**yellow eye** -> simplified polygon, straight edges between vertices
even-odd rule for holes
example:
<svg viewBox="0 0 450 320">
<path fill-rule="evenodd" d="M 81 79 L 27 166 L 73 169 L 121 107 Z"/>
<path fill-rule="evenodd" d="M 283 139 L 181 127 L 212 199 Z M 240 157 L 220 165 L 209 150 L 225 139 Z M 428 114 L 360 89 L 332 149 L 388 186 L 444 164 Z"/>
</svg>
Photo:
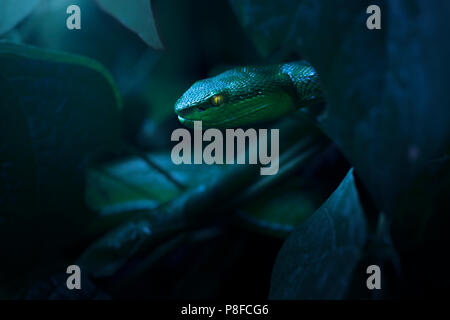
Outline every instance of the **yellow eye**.
<svg viewBox="0 0 450 320">
<path fill-rule="evenodd" d="M 211 102 L 214 106 L 218 106 L 224 103 L 224 97 L 221 95 L 215 95 L 211 97 Z"/>
</svg>

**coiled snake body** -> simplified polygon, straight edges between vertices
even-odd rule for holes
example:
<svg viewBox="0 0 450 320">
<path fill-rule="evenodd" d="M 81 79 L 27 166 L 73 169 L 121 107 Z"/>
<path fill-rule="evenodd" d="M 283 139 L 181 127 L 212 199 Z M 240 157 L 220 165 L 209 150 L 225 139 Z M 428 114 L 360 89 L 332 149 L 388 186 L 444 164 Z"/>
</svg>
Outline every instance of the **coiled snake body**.
<svg viewBox="0 0 450 320">
<path fill-rule="evenodd" d="M 202 121 L 202 127 L 228 128 L 243 127 L 274 120 L 300 108 L 324 101 L 317 73 L 311 65 L 304 61 L 295 62 L 266 66 L 259 66 L 241 67 L 229 70 L 213 77 L 196 82 L 182 95 L 175 105 L 175 111 L 181 123 L 189 127 L 193 126 L 193 121 Z"/>
</svg>

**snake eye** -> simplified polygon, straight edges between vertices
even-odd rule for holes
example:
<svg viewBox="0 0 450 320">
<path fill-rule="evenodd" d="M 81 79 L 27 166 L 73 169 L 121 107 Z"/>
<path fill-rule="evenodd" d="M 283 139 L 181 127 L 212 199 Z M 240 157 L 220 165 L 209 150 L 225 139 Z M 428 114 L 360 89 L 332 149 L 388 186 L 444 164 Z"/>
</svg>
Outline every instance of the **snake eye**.
<svg viewBox="0 0 450 320">
<path fill-rule="evenodd" d="M 219 106 L 223 104 L 225 99 L 224 99 L 223 95 L 218 94 L 220 95 L 215 95 L 210 98 L 211 104 L 215 106 Z"/>
</svg>

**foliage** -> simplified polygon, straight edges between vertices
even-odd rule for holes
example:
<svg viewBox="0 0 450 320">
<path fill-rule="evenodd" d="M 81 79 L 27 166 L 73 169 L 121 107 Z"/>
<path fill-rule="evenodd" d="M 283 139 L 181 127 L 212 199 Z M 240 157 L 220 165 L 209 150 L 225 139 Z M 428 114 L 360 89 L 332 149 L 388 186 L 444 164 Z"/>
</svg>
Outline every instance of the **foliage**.
<svg viewBox="0 0 450 320">
<path fill-rule="evenodd" d="M 120 129 L 119 110 L 121 102 L 112 79 L 108 72 L 96 62 L 86 58 L 43 50 L 25 46 L 2 44 L 0 48 L 0 78 L 2 91 L 1 100 L 1 130 L 2 188 L 1 197 L 2 219 L 0 224 L 2 244 L 13 242 L 16 246 L 7 246 L 2 251 L 8 262 L 1 267 L 10 272 L 24 272 L 35 264 L 37 256 L 45 257 L 54 255 L 81 237 L 79 229 L 93 217 L 83 209 L 84 173 L 90 155 L 103 149 L 117 148 L 120 143 Z M 61 238 L 55 245 L 55 237 Z"/>
<path fill-rule="evenodd" d="M 33 10 L 38 4 L 39 0 L 31 0 L 26 3 L 22 3 L 18 5 L 16 1 L 12 0 L 4 0 L 0 5 L 0 34 L 5 33 L 13 28 Z"/>
<path fill-rule="evenodd" d="M 239 19 L 252 21 L 250 33 L 265 34 L 274 46 L 283 44 L 282 39 L 271 36 L 271 32 L 264 32 L 268 20 L 261 17 L 262 11 L 269 17 L 278 16 L 283 27 L 287 28 L 296 22 L 293 38 L 299 45 L 298 49 L 318 70 L 328 103 L 327 115 L 321 119 L 323 129 L 337 144 L 355 168 L 376 201 L 378 208 L 393 215 L 398 205 L 397 201 L 407 193 L 410 185 L 424 169 L 428 162 L 443 154 L 447 150 L 450 140 L 449 96 L 443 86 L 448 80 L 446 72 L 450 46 L 442 44 L 450 28 L 445 12 L 450 9 L 447 4 L 426 4 L 420 1 L 398 1 L 394 3 L 379 1 L 383 8 L 383 29 L 376 31 L 371 31 L 364 27 L 367 16 L 365 10 L 373 1 L 353 2 L 325 1 L 304 1 L 281 3 L 267 13 L 259 9 L 272 6 L 268 0 L 266 6 L 252 1 L 232 1 L 240 4 L 245 10 L 240 12 Z"/>
<path fill-rule="evenodd" d="M 450 125 L 448 82 L 448 3 L 425 3 L 421 1 L 375 1 L 383 11 L 382 30 L 365 29 L 366 9 L 374 1 L 289 0 L 277 1 L 234 0 L 185 2 L 181 1 L 52 0 L 28 1 L 26 6 L 16 1 L 3 0 L 0 5 L 0 235 L 1 248 L 0 297 L 67 299 L 73 298 L 158 297 L 220 297 L 223 291 L 230 295 L 248 292 L 266 298 L 282 299 L 339 299 L 355 296 L 354 283 L 364 283 L 358 265 L 362 263 L 395 264 L 397 252 L 408 262 L 408 252 L 424 247 L 426 252 L 438 252 L 445 241 L 444 213 L 448 212 Z M 170 132 L 179 126 L 173 111 L 174 101 L 195 81 L 235 65 L 278 63 L 305 58 L 318 70 L 327 103 L 269 125 L 280 130 L 280 173 L 274 177 L 260 177 L 258 166 L 174 165 L 170 158 Z M 81 264 L 87 287 L 75 295 L 59 287 L 66 265 Z M 82 30 L 69 31 L 65 26 L 67 4 L 82 6 Z M 137 289 L 139 283 L 150 283 L 150 290 Z M 432 250 L 425 246 L 431 234 Z"/>
<path fill-rule="evenodd" d="M 270 297 L 274 299 L 342 299 L 348 290 L 353 272 L 362 255 L 362 250 L 366 242 L 367 226 L 363 211 L 359 199 L 352 171 L 350 171 L 341 184 L 325 203 L 304 223 L 293 233 L 288 238 L 281 249 L 273 271 Z"/>
</svg>

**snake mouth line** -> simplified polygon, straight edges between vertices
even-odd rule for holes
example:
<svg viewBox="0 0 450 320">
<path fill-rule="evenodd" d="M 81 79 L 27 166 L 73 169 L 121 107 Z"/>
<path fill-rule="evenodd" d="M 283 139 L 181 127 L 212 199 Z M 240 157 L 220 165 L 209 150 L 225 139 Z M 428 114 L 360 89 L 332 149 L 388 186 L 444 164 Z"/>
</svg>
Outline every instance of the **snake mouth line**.
<svg viewBox="0 0 450 320">
<path fill-rule="evenodd" d="M 181 124 L 185 125 L 189 123 L 192 123 L 193 121 L 194 120 L 189 120 L 185 118 L 181 117 L 183 116 L 178 115 L 178 119 Z"/>
<path fill-rule="evenodd" d="M 218 128 L 222 128 L 226 127 L 226 124 L 235 120 L 236 120 L 236 118 L 228 119 L 224 121 L 220 122 L 210 122 L 199 119 L 187 119 L 182 117 L 178 115 L 178 119 L 181 124 L 188 127 L 193 127 L 194 122 L 202 122 L 203 127 L 208 128 L 212 128 L 216 127 Z"/>
<path fill-rule="evenodd" d="M 231 118 L 226 119 L 220 122 L 210 122 L 199 119 L 188 119 L 178 115 L 178 119 L 180 123 L 184 125 L 189 127 L 193 127 L 194 120 L 195 121 L 202 121 L 202 125 L 205 127 L 213 128 L 214 127 L 222 128 L 226 128 L 229 123 L 237 120 L 246 116 L 255 114 L 262 111 L 270 105 L 267 103 L 263 103 L 265 104 L 262 104 L 257 108 L 249 112 L 241 113 Z"/>
<path fill-rule="evenodd" d="M 189 119 L 186 119 L 182 117 L 179 115 L 178 116 L 178 120 L 182 123 L 188 120 Z"/>
</svg>

